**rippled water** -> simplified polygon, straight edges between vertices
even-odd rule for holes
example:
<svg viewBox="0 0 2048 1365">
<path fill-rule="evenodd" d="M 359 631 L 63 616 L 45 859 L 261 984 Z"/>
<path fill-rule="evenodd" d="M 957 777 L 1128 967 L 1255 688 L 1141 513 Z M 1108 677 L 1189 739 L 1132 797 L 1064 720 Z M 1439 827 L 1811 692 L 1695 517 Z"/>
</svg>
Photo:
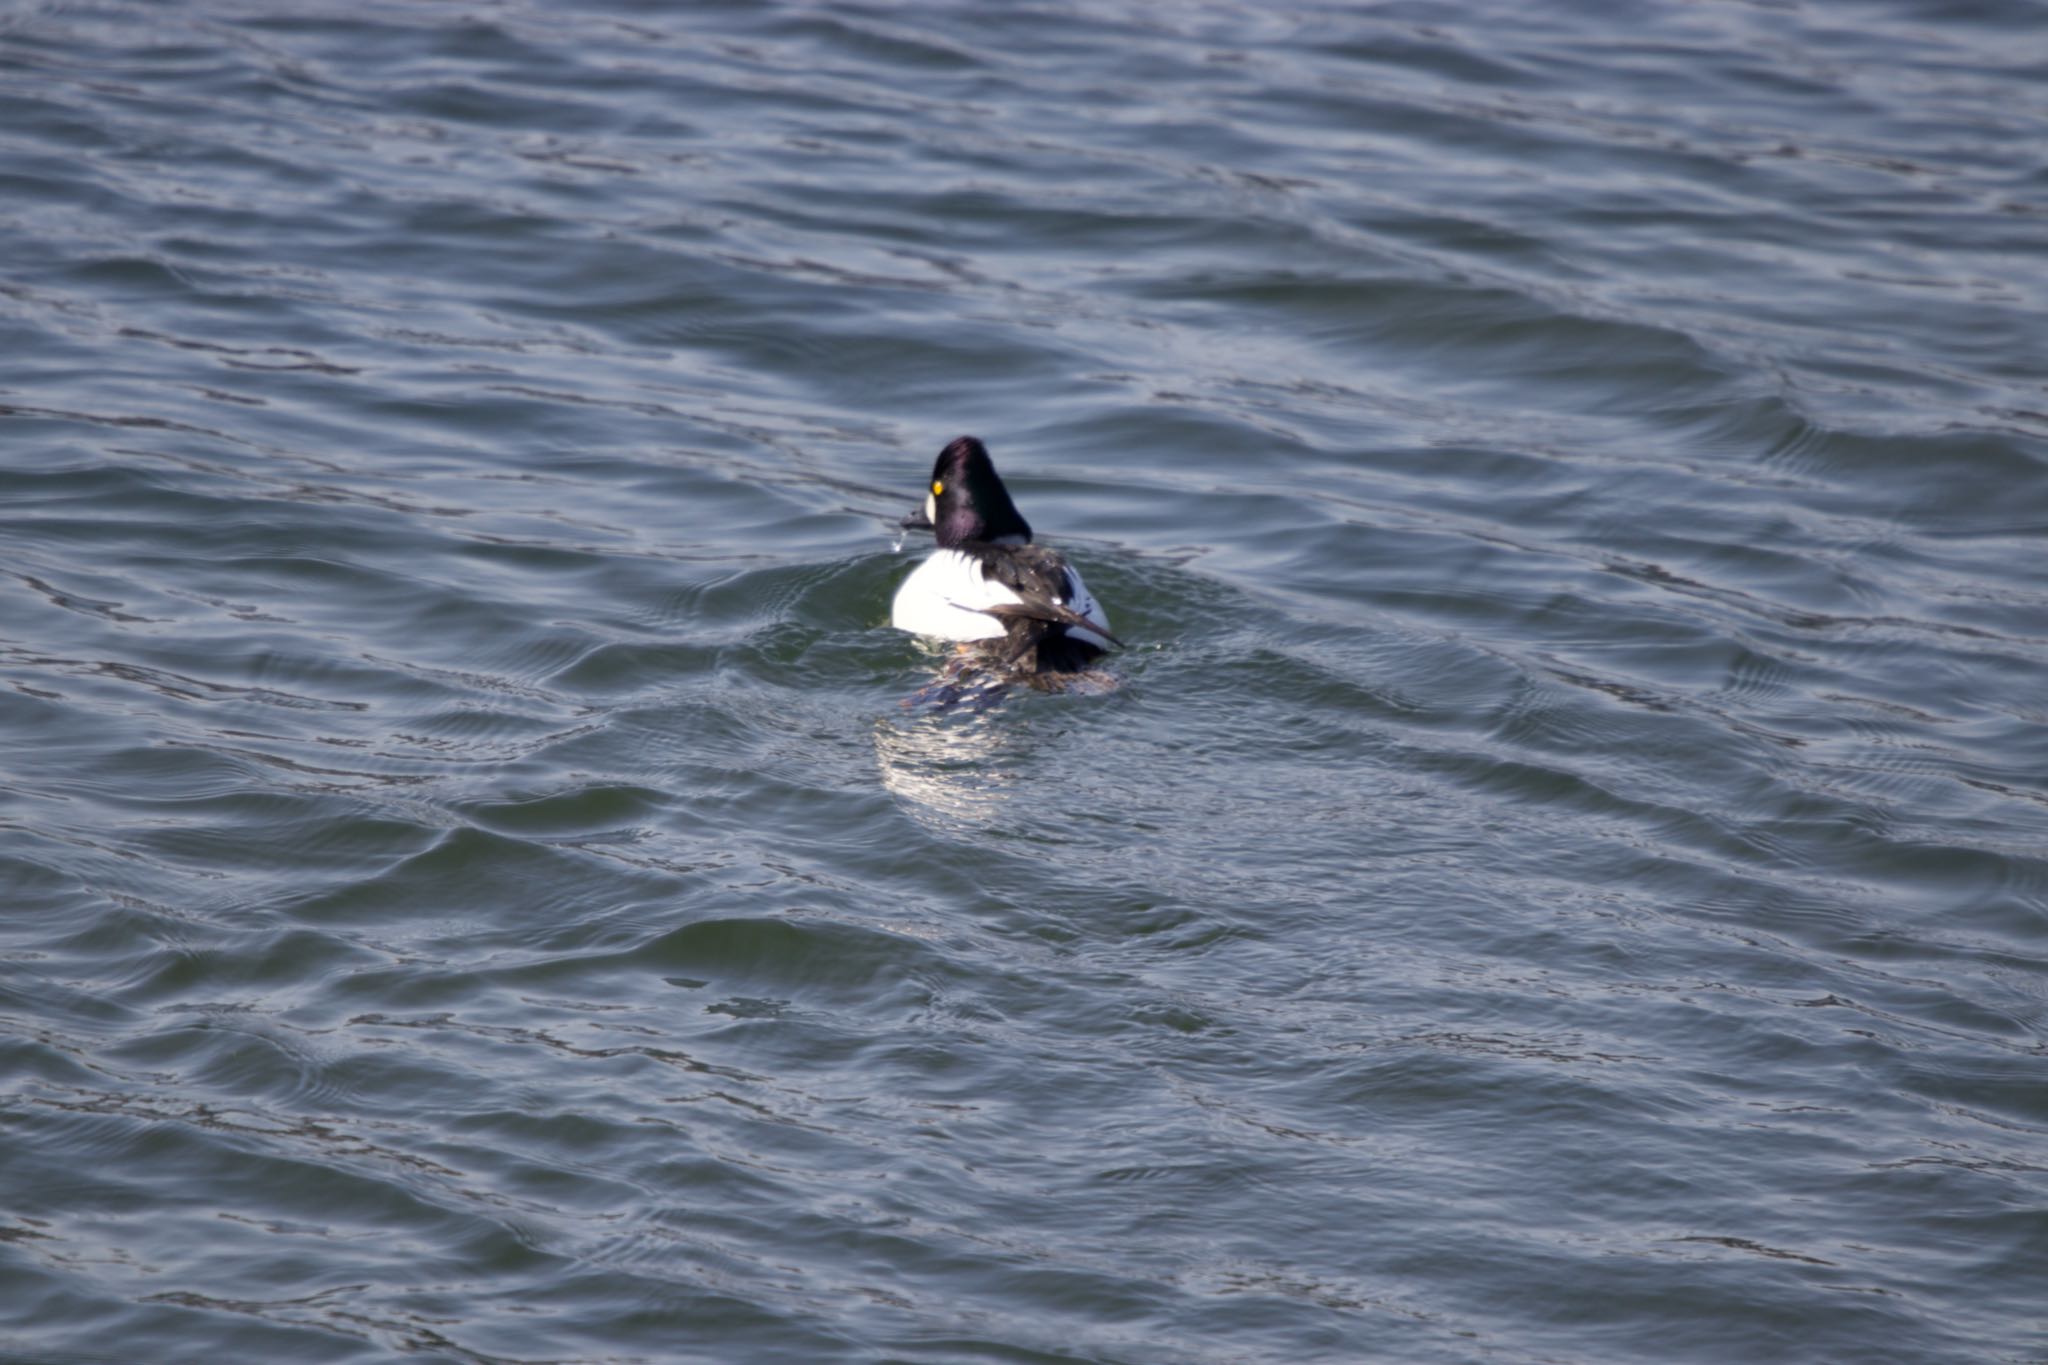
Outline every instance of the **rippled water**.
<svg viewBox="0 0 2048 1365">
<path fill-rule="evenodd" d="M 205 4 L 18 5 L 0 20 L 0 863 L 10 912 L 0 924 L 0 1357 L 10 1361 L 2048 1360 L 2048 371 L 2048 57 L 2032 7 L 1970 4 L 1359 5 Z M 888 597 L 921 548 L 891 542 L 942 441 L 986 437 L 1028 517 L 1081 565 L 1126 641 L 1112 689 L 949 714 L 908 706 L 936 655 L 886 626 Z"/>
</svg>

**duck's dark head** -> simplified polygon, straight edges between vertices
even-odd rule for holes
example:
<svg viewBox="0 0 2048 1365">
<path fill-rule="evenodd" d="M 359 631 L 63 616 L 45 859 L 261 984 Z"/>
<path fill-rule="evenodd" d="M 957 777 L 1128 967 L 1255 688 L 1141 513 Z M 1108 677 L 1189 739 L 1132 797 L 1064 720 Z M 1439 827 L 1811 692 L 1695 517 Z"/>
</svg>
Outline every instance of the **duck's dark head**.
<svg viewBox="0 0 2048 1365">
<path fill-rule="evenodd" d="M 952 548 L 969 541 L 1024 544 L 1031 539 L 1031 528 L 1017 510 L 999 476 L 983 443 L 972 436 L 960 436 L 944 447 L 936 459 L 921 517 L 906 518 L 905 526 L 931 526 L 940 548 Z"/>
</svg>

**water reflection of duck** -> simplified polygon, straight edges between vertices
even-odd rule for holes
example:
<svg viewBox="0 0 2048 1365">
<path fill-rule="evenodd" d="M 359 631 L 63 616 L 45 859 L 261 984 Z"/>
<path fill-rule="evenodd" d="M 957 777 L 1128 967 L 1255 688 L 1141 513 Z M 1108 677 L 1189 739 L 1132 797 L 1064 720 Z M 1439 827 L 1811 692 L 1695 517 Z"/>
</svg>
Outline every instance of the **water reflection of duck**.
<svg viewBox="0 0 2048 1365">
<path fill-rule="evenodd" d="M 902 522 L 907 527 L 933 529 L 938 547 L 904 582 L 892 602 L 892 625 L 912 633 L 963 643 L 962 656 L 949 665 L 950 690 L 999 687 L 1014 681 L 1053 691 L 1080 675 L 1116 640 L 1105 613 L 1070 564 L 1055 550 L 1031 543 L 1031 528 L 1017 510 L 980 439 L 964 435 L 950 442 L 937 456 L 923 509 Z"/>
<path fill-rule="evenodd" d="M 969 708 L 968 713 L 942 716 L 927 713 L 895 719 L 879 718 L 872 731 L 882 785 L 898 799 L 914 820 L 946 838 L 984 833 L 995 824 L 1014 795 L 1019 776 L 1013 753 L 1005 752 L 1006 732 Z"/>
</svg>

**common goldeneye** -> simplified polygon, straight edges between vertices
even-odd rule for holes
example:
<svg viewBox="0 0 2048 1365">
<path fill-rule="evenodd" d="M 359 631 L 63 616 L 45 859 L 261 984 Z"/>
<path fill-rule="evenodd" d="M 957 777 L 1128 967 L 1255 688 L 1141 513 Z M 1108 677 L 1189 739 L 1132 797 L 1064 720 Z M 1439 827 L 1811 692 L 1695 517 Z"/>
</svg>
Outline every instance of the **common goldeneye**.
<svg viewBox="0 0 2048 1365">
<path fill-rule="evenodd" d="M 938 549 L 905 580 L 892 602 L 892 625 L 908 632 L 955 641 L 986 642 L 996 664 L 1026 676 L 1083 670 L 1112 643 L 1122 644 L 1110 631 L 1108 619 L 1073 568 L 1056 551 L 1031 543 L 1031 529 L 1013 503 L 980 439 L 964 435 L 950 442 L 937 456 L 922 511 L 904 520 L 905 527 L 933 529 Z"/>
</svg>

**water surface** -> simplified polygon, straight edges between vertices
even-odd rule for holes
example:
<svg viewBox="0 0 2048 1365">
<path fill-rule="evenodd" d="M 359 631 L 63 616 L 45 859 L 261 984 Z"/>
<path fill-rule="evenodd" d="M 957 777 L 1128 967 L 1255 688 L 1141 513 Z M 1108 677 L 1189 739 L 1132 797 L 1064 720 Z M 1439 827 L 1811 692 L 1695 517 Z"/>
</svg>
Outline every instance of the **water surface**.
<svg viewBox="0 0 2048 1365">
<path fill-rule="evenodd" d="M 2014 1361 L 2048 1359 L 2048 704 L 2048 392 L 2048 73 L 2030 12 L 2001 6 L 1862 3 L 1481 6 L 707 4 L 285 6 L 21 5 L 0 21 L 0 879 L 11 911 L 0 924 L 0 1357 L 12 1361 Z M 1113 688 L 956 714 L 905 706 L 939 660 L 886 625 L 888 598 L 921 549 L 893 533 L 945 439 L 985 437 L 1028 518 L 1081 566 L 1124 639 Z"/>
</svg>

